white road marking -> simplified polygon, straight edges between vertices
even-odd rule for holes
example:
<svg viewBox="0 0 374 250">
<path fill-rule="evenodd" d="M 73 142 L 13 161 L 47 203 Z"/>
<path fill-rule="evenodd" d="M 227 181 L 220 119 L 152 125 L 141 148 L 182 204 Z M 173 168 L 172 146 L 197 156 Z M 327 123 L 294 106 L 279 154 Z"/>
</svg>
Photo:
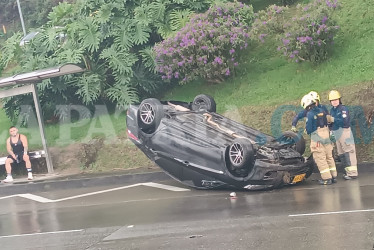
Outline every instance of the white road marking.
<svg viewBox="0 0 374 250">
<path fill-rule="evenodd" d="M 181 188 L 162 184 L 159 184 L 151 182 L 146 182 L 148 183 L 140 183 L 127 186 L 124 186 L 105 190 L 88 193 L 59 199 L 54 200 L 31 194 L 28 193 L 24 194 L 20 194 L 2 197 L 0 197 L 0 201 L 2 199 L 17 197 L 20 197 L 35 201 L 42 203 L 47 203 L 58 202 L 75 199 L 88 196 L 110 192 L 124 189 L 144 185 L 142 186 L 146 186 L 153 187 L 163 189 L 176 192 L 186 191 L 190 191 L 190 189 Z"/>
<path fill-rule="evenodd" d="M 144 183 L 141 185 L 147 186 L 163 189 L 171 191 L 179 192 L 182 191 L 190 191 L 189 189 L 181 188 L 173 186 L 161 184 L 157 183 L 149 182 L 148 183 Z"/>
<path fill-rule="evenodd" d="M 32 200 L 37 201 L 41 203 L 47 203 L 52 201 L 52 200 L 39 196 L 27 193 L 28 194 L 20 194 L 16 196 Z"/>
<path fill-rule="evenodd" d="M 79 230 L 72 230 L 62 231 L 50 232 L 38 233 L 28 234 L 12 235 L 4 236 L 0 236 L 0 240 L 2 238 L 11 238 L 25 236 L 31 236 L 40 235 L 53 234 L 68 233 L 77 232 L 81 232 L 85 230 L 81 229 Z"/>
<path fill-rule="evenodd" d="M 315 213 L 301 214 L 295 214 L 289 215 L 289 217 L 293 217 L 310 216 L 322 215 L 337 214 L 353 213 L 368 212 L 373 212 L 374 210 L 374 209 L 367 209 L 363 210 L 352 210 L 344 211 L 326 212 Z"/>
<path fill-rule="evenodd" d="M 14 197 L 19 196 L 17 195 L 12 195 L 10 196 L 0 197 L 0 200 Z"/>
</svg>

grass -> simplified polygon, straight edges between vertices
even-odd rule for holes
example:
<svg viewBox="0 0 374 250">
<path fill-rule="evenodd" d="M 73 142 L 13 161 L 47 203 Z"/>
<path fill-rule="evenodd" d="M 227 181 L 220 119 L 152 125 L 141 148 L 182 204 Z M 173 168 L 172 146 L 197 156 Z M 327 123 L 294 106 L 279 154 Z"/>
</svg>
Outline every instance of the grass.
<svg viewBox="0 0 374 250">
<path fill-rule="evenodd" d="M 84 142 L 86 143 L 95 138 L 105 138 L 105 140 L 110 141 L 117 137 L 121 138 L 125 137 L 126 128 L 125 113 L 123 112 L 116 114 L 105 114 L 95 117 L 92 119 L 82 119 L 74 123 L 64 123 L 50 124 L 45 126 L 45 133 L 48 146 L 63 147 L 76 142 Z M 16 125 L 19 129 L 20 133 L 25 134 L 28 138 L 30 150 L 34 150 L 41 149 L 42 147 L 40 132 L 36 122 L 26 128 Z M 5 141 L 9 136 L 8 129 L 12 124 L 10 120 L 5 116 L 4 110 L 0 110 L 0 126 L 3 132 L 0 135 L 0 154 L 6 154 L 6 148 Z"/>
<path fill-rule="evenodd" d="M 272 119 L 282 105 L 294 105 L 295 109 L 299 107 L 299 100 L 306 93 L 312 90 L 318 91 L 321 95 L 322 103 L 327 103 L 327 92 L 332 89 L 337 89 L 343 93 L 343 99 L 346 105 L 356 105 L 367 104 L 372 94 L 374 74 L 372 67 L 374 60 L 372 53 L 374 46 L 374 31 L 371 26 L 374 19 L 374 4 L 364 0 L 353 1 L 341 0 L 342 8 L 335 14 L 341 30 L 336 39 L 336 44 L 331 59 L 317 66 L 307 63 L 297 64 L 288 62 L 277 54 L 276 45 L 268 43 L 249 49 L 245 55 L 246 59 L 237 71 L 235 78 L 229 79 L 223 83 L 213 85 L 202 81 L 195 81 L 182 86 L 178 86 L 166 93 L 162 99 L 171 100 L 192 101 L 195 96 L 202 93 L 212 95 L 217 103 L 217 111 L 235 120 L 258 129 L 264 133 L 271 134 L 273 123 Z M 105 114 L 94 119 L 72 124 L 55 124 L 46 126 L 46 136 L 49 145 L 63 147 L 75 142 L 86 142 L 94 138 L 103 138 L 120 137 L 119 141 L 107 144 L 100 150 L 92 171 L 104 171 L 115 167 L 124 168 L 132 168 L 151 164 L 148 159 L 131 144 L 123 144 L 126 133 L 125 128 L 125 113 L 114 115 Z M 359 161 L 374 161 L 374 146 L 372 142 L 365 145 L 357 145 Z M 35 126 L 28 128 L 20 128 L 21 132 L 30 136 L 31 146 L 35 148 L 41 147 L 39 129 Z M 5 152 L 5 140 L 8 135 L 6 129 L 12 124 L 0 111 L 0 128 L 5 128 L 0 135 L 0 152 Z M 289 129 L 292 117 L 295 113 L 291 111 L 286 111 L 281 118 L 280 125 L 283 131 Z M 253 4 L 258 4 L 254 9 L 261 9 L 269 2 L 257 0 Z M 367 94 L 362 99 L 362 93 Z M 304 122 L 299 125 L 300 129 Z"/>
<path fill-rule="evenodd" d="M 308 63 L 298 64 L 288 62 L 276 54 L 276 45 L 270 44 L 252 48 L 248 53 L 248 58 L 241 66 L 236 78 L 227 80 L 224 83 L 210 86 L 203 82 L 194 82 L 175 89 L 166 95 L 167 98 L 190 100 L 199 93 L 206 93 L 214 96 L 218 104 L 218 111 L 223 112 L 229 106 L 262 105 L 270 105 L 283 104 L 300 98 L 310 90 L 323 92 L 327 90 L 370 80 L 374 78 L 372 67 L 374 60 L 372 53 L 374 46 L 374 32 L 371 28 L 374 12 L 374 4 L 367 5 L 364 0 L 353 2 L 342 0 L 342 8 L 336 16 L 341 31 L 336 38 L 336 45 L 331 59 L 317 66 Z M 322 96 L 324 102 L 327 96 Z"/>
</svg>

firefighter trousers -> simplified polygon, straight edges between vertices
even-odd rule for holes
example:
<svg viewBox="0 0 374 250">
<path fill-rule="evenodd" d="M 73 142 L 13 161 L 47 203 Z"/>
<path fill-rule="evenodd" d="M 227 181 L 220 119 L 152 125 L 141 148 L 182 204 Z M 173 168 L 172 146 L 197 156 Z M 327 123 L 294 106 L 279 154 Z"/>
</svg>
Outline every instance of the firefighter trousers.
<svg viewBox="0 0 374 250">
<path fill-rule="evenodd" d="M 326 127 L 322 128 L 318 128 L 314 135 L 312 133 L 310 147 L 313 158 L 319 170 L 322 179 L 325 180 L 335 178 L 337 177 L 337 172 L 335 162 L 333 156 L 333 146 L 329 138 L 329 129 Z"/>
<path fill-rule="evenodd" d="M 349 176 L 358 176 L 357 166 L 357 162 L 355 146 L 354 139 L 351 129 L 352 128 L 340 128 L 337 130 L 333 131 L 336 139 L 336 142 L 337 152 L 342 163 L 345 169 L 346 174 Z"/>
</svg>

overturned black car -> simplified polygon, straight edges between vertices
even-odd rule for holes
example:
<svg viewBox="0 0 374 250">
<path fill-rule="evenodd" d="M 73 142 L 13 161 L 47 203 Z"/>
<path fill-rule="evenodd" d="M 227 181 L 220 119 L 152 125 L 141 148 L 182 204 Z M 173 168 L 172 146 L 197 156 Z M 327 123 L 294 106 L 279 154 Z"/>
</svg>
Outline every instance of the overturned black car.
<svg viewBox="0 0 374 250">
<path fill-rule="evenodd" d="M 293 184 L 303 181 L 313 173 L 313 160 L 307 160 L 302 155 L 305 149 L 305 142 L 302 136 L 290 131 L 285 132 L 281 137 L 277 138 L 264 134 L 259 131 L 236 122 L 216 113 L 216 104 L 213 98 L 207 95 L 197 95 L 191 103 L 175 101 L 163 102 L 153 98 L 143 100 L 139 105 L 130 105 L 127 114 L 127 128 L 128 138 L 153 161 L 172 177 L 185 184 L 193 187 L 208 189 L 224 186 L 232 186 L 240 188 L 253 190 L 275 188 L 288 184 Z"/>
</svg>

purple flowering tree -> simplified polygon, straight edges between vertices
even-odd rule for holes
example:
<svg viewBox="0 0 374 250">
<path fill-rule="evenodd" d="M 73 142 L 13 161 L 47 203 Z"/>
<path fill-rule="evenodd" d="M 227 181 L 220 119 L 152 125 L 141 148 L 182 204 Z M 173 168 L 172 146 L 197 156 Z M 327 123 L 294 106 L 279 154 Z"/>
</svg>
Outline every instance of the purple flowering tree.
<svg viewBox="0 0 374 250">
<path fill-rule="evenodd" d="M 264 43 L 269 36 L 272 37 L 276 35 L 281 35 L 285 32 L 286 26 L 287 21 L 289 18 L 287 14 L 289 10 L 288 7 L 273 5 L 269 5 L 265 10 L 261 10 L 255 13 L 255 19 L 250 32 L 251 39 L 256 40 L 262 43 Z"/>
<path fill-rule="evenodd" d="M 241 52 L 248 46 L 249 36 L 249 29 L 253 19 L 253 7 L 239 2 L 232 3 L 220 3 L 213 6 L 205 13 L 193 16 L 186 26 L 179 31 L 173 36 L 156 45 L 154 48 L 156 55 L 157 71 L 163 75 L 162 78 L 166 80 L 176 79 L 182 84 L 198 78 L 203 78 L 213 82 L 221 81 L 233 74 L 234 68 L 238 65 Z"/>
<path fill-rule="evenodd" d="M 305 61 L 309 61 L 313 63 L 318 63 L 324 61 L 330 56 L 334 41 L 334 37 L 339 29 L 339 26 L 336 25 L 336 21 L 331 18 L 332 11 L 339 7 L 337 0 L 318 0 L 306 5 L 298 5 L 296 15 L 293 16 L 289 26 L 285 28 L 285 32 L 279 39 L 281 43 L 277 50 L 290 60 L 296 62 Z"/>
<path fill-rule="evenodd" d="M 262 43 L 269 39 L 274 43 L 280 43 L 277 49 L 284 56 L 291 61 L 296 62 L 309 61 L 313 63 L 318 63 L 324 61 L 330 56 L 333 45 L 333 40 L 335 35 L 339 29 L 332 17 L 331 13 L 339 7 L 337 0 L 316 0 L 309 4 L 298 4 L 295 9 L 281 6 L 271 5 L 265 10 L 260 11 L 255 14 L 255 19 L 250 34 L 252 39 Z"/>
</svg>

